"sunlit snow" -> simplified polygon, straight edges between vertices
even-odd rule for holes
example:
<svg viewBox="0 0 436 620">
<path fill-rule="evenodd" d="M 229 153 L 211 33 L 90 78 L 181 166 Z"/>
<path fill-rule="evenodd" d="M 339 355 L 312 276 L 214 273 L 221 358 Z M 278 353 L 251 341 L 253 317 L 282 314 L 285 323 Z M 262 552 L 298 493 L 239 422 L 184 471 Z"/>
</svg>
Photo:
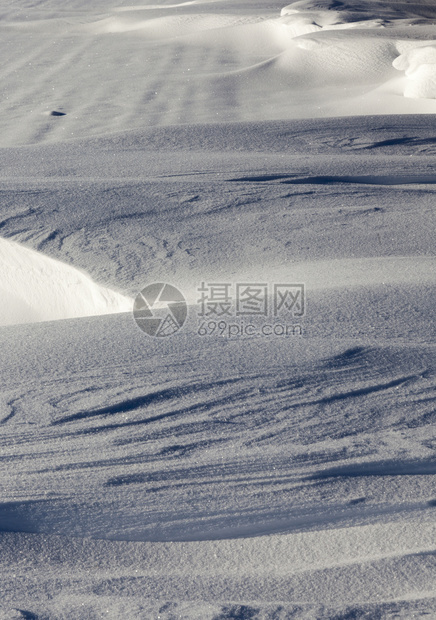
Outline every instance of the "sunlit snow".
<svg viewBox="0 0 436 620">
<path fill-rule="evenodd" d="M 139 5 L 78 0 L 0 1 L 0 530 L 0 619 L 248 620 L 436 617 L 436 495 L 435 218 L 436 9 L 434 1 L 305 0 L 292 3 L 258 0 L 155 1 Z M 173 297 L 146 298 L 139 309 L 144 321 L 155 321 L 153 335 L 138 328 L 131 311 L 137 292 L 156 282 L 152 291 L 180 291 Z M 277 290 L 292 292 L 297 305 L 277 305 Z M 237 296 L 251 290 L 248 306 Z"/>
</svg>

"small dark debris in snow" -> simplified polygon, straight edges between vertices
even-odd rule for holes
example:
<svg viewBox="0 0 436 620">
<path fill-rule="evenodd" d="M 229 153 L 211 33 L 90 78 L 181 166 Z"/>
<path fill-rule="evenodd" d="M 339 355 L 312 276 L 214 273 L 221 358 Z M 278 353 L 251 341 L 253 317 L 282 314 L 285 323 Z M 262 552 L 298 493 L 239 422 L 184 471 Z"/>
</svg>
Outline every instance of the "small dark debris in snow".
<svg viewBox="0 0 436 620">
<path fill-rule="evenodd" d="M 366 497 L 359 497 L 361 498 L 356 498 L 349 501 L 349 504 L 352 505 L 359 504 L 366 501 Z"/>
<path fill-rule="evenodd" d="M 193 195 L 191 196 L 185 196 L 180 199 L 180 202 L 183 203 L 189 203 L 194 202 L 199 200 L 199 195 Z"/>
<path fill-rule="evenodd" d="M 245 605 L 238 605 L 230 607 L 223 607 L 221 613 L 213 618 L 213 620 L 249 620 L 259 616 L 258 615 L 259 610 Z"/>
<path fill-rule="evenodd" d="M 29 611 L 17 609 L 9 609 L 7 612 L 0 609 L 0 620 L 20 620 L 18 619 L 25 620 L 37 620 L 38 616 L 33 613 Z"/>
<path fill-rule="evenodd" d="M 432 499 L 428 501 L 428 505 L 432 507 L 436 507 L 436 499 Z"/>
<path fill-rule="evenodd" d="M 146 474 L 138 473 L 133 473 L 135 474 L 117 476 L 107 480 L 104 486 L 119 486 L 128 484 L 145 483 L 148 479 Z"/>
<path fill-rule="evenodd" d="M 59 111 L 53 110 L 50 112 L 50 116 L 63 116 L 67 114 Z"/>
</svg>

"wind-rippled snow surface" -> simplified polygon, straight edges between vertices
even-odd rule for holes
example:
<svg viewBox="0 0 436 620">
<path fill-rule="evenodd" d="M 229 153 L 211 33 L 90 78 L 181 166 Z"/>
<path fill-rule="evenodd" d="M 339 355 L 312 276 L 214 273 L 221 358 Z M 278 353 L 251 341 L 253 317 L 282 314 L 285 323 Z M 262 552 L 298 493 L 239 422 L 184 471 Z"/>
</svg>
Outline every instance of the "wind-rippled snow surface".
<svg viewBox="0 0 436 620">
<path fill-rule="evenodd" d="M 435 194 L 435 9 L 432 2 L 298 2 L 291 5 L 222 1 L 109 6 L 101 1 L 41 2 L 0 3 L 1 99 L 0 234 L 0 619 L 186 619 L 190 620 L 412 618 L 436 616 L 436 515 Z M 215 283 L 302 284 L 306 307 L 295 331 L 259 332 L 262 319 L 255 319 L 255 335 L 218 328 L 198 317 L 201 284 Z M 144 286 L 158 282 L 177 286 L 188 301 L 187 322 L 171 337 L 151 337 L 139 329 L 132 315 L 133 299 Z M 232 316 L 227 323 L 247 325 L 249 318 Z"/>
</svg>

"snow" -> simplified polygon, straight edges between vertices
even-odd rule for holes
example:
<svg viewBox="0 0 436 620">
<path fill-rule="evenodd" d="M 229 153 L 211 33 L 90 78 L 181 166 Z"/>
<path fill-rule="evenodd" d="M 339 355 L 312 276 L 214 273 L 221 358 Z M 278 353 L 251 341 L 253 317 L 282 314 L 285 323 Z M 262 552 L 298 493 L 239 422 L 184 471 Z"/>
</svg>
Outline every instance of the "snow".
<svg viewBox="0 0 436 620">
<path fill-rule="evenodd" d="M 0 2 L 1 99 L 0 104 L 0 481 L 0 618 L 77 619 L 111 618 L 154 619 L 403 618 L 436 616 L 435 565 L 435 403 L 436 373 L 434 309 L 436 300 L 435 213 L 435 3 L 307 0 L 288 5 L 260 0 L 219 0 L 131 5 L 125 2 L 25 0 L 19 3 Z M 267 287 L 270 312 L 275 283 L 305 293 L 305 313 L 250 318 L 236 315 L 200 317 L 200 289 L 227 282 L 233 296 L 238 282 Z M 187 303 L 187 321 L 170 336 L 151 337 L 139 329 L 132 315 L 133 299 L 147 284 L 168 282 L 179 289 Z M 166 299 L 149 307 L 165 317 Z M 234 329 L 253 321 L 254 333 Z"/>
<path fill-rule="evenodd" d="M 393 61 L 393 66 L 399 70 L 404 70 L 407 77 L 407 83 L 404 92 L 405 97 L 417 99 L 423 98 L 436 99 L 436 47 L 426 45 L 411 49 L 401 55 Z"/>
<path fill-rule="evenodd" d="M 0 325 L 46 321 L 130 311 L 133 303 L 126 297 L 97 285 L 88 277 L 76 269 L 6 239 L 0 239 L 0 289 L 1 293 L 0 310 Z"/>
</svg>

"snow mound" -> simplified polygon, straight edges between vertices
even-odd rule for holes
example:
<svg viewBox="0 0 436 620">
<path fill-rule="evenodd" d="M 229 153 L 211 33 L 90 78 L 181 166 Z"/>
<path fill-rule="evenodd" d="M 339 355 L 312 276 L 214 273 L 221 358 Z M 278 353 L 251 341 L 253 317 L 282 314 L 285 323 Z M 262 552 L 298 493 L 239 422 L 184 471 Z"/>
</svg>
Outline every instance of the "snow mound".
<svg viewBox="0 0 436 620">
<path fill-rule="evenodd" d="M 81 0 L 75 0 L 79 8 L 60 15 L 40 7 L 24 20 L 17 11 L 5 11 L 0 24 L 1 83 L 5 93 L 12 93 L 0 101 L 0 146 L 61 142 L 120 131 L 140 130 L 149 126 L 171 127 L 180 124 L 235 122 L 390 114 L 435 114 L 433 63 L 420 62 L 416 75 L 405 77 L 392 64 L 400 55 L 414 48 L 433 46 L 436 39 L 436 8 L 433 0 L 384 3 L 374 0 L 301 0 L 284 7 L 276 4 L 215 2 L 186 2 L 109 7 L 101 0 L 83 5 Z M 27 62 L 17 61 L 16 49 L 20 49 Z M 64 111 L 64 116 L 53 116 L 50 111 Z M 57 42 L 55 48 L 47 44 L 54 36 Z M 71 88 L 77 81 L 81 89 Z M 53 74 L 57 85 L 53 91 Z"/>
<path fill-rule="evenodd" d="M 406 78 L 406 83 L 404 91 L 404 96 L 408 98 L 417 99 L 423 98 L 436 99 L 436 45 L 433 44 L 411 49 L 401 54 L 393 63 L 394 68 L 405 72 Z"/>
<path fill-rule="evenodd" d="M 109 289 L 102 287 L 95 283 L 85 274 L 75 268 L 11 241 L 0 238 L 0 325 L 9 325 L 107 314 L 130 311 L 132 304 L 131 300 Z"/>
<path fill-rule="evenodd" d="M 337 27 L 353 27 L 357 24 L 361 27 L 383 27 L 391 25 L 393 21 L 403 20 L 408 25 L 413 23 L 419 25 L 425 23 L 425 20 L 432 20 L 436 15 L 436 10 L 432 1 L 426 0 L 419 2 L 412 0 L 405 0 L 401 2 L 383 3 L 376 0 L 367 0 L 363 3 L 359 0 L 348 0 L 342 3 L 335 0 L 299 0 L 288 5 L 281 9 L 281 16 L 296 15 L 311 17 L 315 23 L 322 27 L 332 26 Z"/>
<path fill-rule="evenodd" d="M 245 18 L 240 18 L 230 15 L 166 15 L 149 19 L 144 19 L 132 12 L 123 17 L 117 14 L 82 27 L 83 31 L 93 35 L 112 34 L 120 34 L 134 32 L 141 34 L 149 40 L 181 37 L 195 34 L 202 31 L 230 28 L 236 25 L 250 24 L 253 19 L 249 17 Z M 259 18 L 254 18 L 255 22 Z"/>
<path fill-rule="evenodd" d="M 325 3 L 323 4 L 304 1 L 302 2 L 297 2 L 285 7 L 281 11 L 281 23 L 287 27 L 288 34 L 295 37 L 322 30 L 331 30 L 351 28 L 383 28 L 383 20 L 370 18 L 361 10 L 344 10 L 335 10 L 337 3 Z"/>
</svg>

